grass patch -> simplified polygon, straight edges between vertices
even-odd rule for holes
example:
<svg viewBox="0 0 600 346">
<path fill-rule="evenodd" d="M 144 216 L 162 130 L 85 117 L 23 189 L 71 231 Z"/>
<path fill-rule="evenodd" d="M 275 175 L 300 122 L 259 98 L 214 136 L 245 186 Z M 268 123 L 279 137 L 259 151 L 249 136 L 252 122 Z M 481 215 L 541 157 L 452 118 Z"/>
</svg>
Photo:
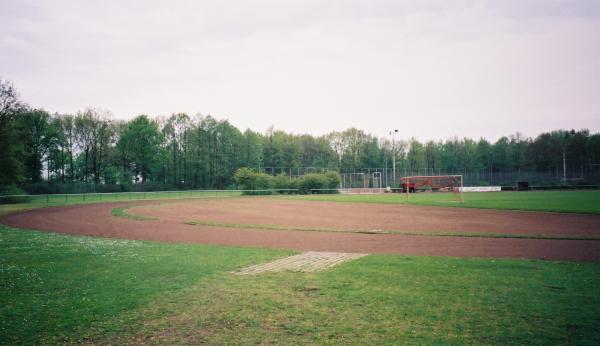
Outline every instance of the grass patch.
<svg viewBox="0 0 600 346">
<path fill-rule="evenodd" d="M 0 225 L 0 344 L 78 343 L 213 344 L 233 343 L 242 344 L 270 343 L 277 344 L 479 344 L 484 343 L 509 344 L 558 344 L 573 343 L 594 344 L 600 341 L 600 296 L 596 293 L 600 282 L 599 264 L 502 259 L 475 259 L 373 255 L 318 273 L 281 273 L 242 277 L 230 274 L 232 270 L 290 255 L 291 251 L 159 243 L 79 237 L 13 229 Z"/>
<path fill-rule="evenodd" d="M 411 194 L 408 199 L 405 194 L 397 194 L 349 195 L 345 194 L 329 195 L 311 195 L 289 196 L 285 198 L 318 201 L 393 204 L 424 205 L 433 206 L 473 208 L 537 211 L 573 213 L 600 214 L 600 191 L 596 190 L 589 191 L 545 191 L 511 192 L 469 193 L 464 193 L 464 203 L 457 203 L 452 193 L 423 193 Z"/>
<path fill-rule="evenodd" d="M 135 206 L 127 206 L 123 207 L 115 208 L 111 210 L 111 215 L 119 217 L 129 219 L 140 221 L 145 221 L 158 220 L 158 218 L 141 215 L 130 214 L 125 211 Z"/>
<path fill-rule="evenodd" d="M 372 255 L 320 273 L 282 273 L 240 277 L 223 273 L 138 311 L 146 317 L 143 328 L 135 334 L 100 340 L 100 342 L 123 343 L 150 340 L 158 344 L 410 344 L 593 344 L 600 339 L 600 332 L 596 327 L 600 321 L 600 299 L 596 292 L 600 272 L 598 265 L 520 260 L 494 260 Z"/>
<path fill-rule="evenodd" d="M 188 221 L 183 223 L 190 225 L 205 226 L 211 226 L 227 228 L 249 229 L 264 230 L 274 230 L 297 231 L 306 231 L 329 232 L 355 232 L 350 230 L 345 230 L 330 228 L 307 227 L 291 226 L 284 226 L 261 224 L 250 224 L 230 223 L 214 221 Z"/>
<path fill-rule="evenodd" d="M 70 236 L 49 233 L 19 230 L 0 225 L 0 344 L 45 344 L 76 343 L 106 335 L 120 334 L 140 327 L 143 316 L 128 313 L 160 297 L 192 286 L 216 274 L 289 254 L 289 251 L 230 248 L 211 246 L 164 244 L 159 243 Z"/>
<path fill-rule="evenodd" d="M 539 234 L 520 234 L 498 233 L 457 232 L 418 232 L 391 230 L 350 229 L 328 228 L 293 226 L 284 226 L 261 224 L 249 224 L 231 223 L 212 221 L 188 221 L 184 224 L 199 226 L 208 226 L 241 229 L 268 230 L 295 231 L 330 232 L 361 233 L 359 234 L 393 234 L 409 236 L 428 236 L 453 237 L 499 238 L 537 239 L 564 240 L 600 240 L 600 237 L 594 236 L 549 235 Z"/>
</svg>

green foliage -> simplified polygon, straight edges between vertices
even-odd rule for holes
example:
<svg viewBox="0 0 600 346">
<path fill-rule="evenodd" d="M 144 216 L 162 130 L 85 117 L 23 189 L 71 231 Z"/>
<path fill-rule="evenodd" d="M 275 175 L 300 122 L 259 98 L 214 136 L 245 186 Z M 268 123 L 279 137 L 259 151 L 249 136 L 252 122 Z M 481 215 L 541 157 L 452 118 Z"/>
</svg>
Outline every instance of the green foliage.
<svg viewBox="0 0 600 346">
<path fill-rule="evenodd" d="M 292 178 L 291 178 L 287 175 L 283 174 L 279 174 L 272 178 L 273 185 L 272 183 L 273 189 L 278 189 L 285 190 L 292 189 L 292 180 L 296 180 Z"/>
<path fill-rule="evenodd" d="M 307 174 L 303 176 L 299 184 L 300 192 L 301 194 L 320 193 L 329 193 L 332 191 L 317 191 L 324 189 L 330 189 L 329 185 L 330 181 L 325 175 L 321 174 L 317 174 L 311 173 L 312 174 Z"/>
<path fill-rule="evenodd" d="M 192 117 L 184 113 L 176 113 L 165 119 L 140 116 L 128 122 L 111 120 L 110 112 L 94 108 L 86 108 L 75 115 L 65 114 L 51 115 L 40 109 L 31 109 L 20 102 L 15 89 L 10 82 L 0 80 L 0 186 L 15 184 L 31 193 L 53 191 L 56 183 L 78 189 L 89 183 L 88 191 L 103 190 L 96 186 L 119 184 L 124 189 L 222 189 L 232 185 L 234 173 L 241 167 L 248 167 L 272 174 L 302 175 L 300 167 L 313 167 L 322 170 L 351 171 L 358 168 L 390 168 L 396 163 L 397 176 L 427 173 L 442 174 L 465 173 L 471 175 L 469 181 L 481 185 L 489 184 L 491 175 L 495 184 L 512 185 L 517 177 L 502 179 L 502 172 L 554 172 L 552 182 L 559 182 L 565 158 L 567 176 L 586 176 L 573 184 L 598 185 L 597 175 L 600 161 L 600 133 L 591 133 L 587 130 L 559 130 L 541 134 L 533 139 L 517 133 L 501 137 L 495 142 L 456 137 L 423 143 L 414 138 L 407 140 L 376 137 L 354 127 L 324 136 L 298 135 L 271 128 L 262 134 L 248 129 L 243 133 L 227 121 L 205 116 Z M 552 183 L 541 177 L 533 185 Z M 410 133 L 399 132 L 398 136 L 409 137 Z M 300 187 L 300 182 L 292 180 L 290 184 Z M 283 180 L 276 186 L 283 186 Z"/>
<path fill-rule="evenodd" d="M 239 168 L 234 175 L 234 180 L 240 189 L 245 190 L 264 190 L 273 188 L 273 177 L 264 173 L 259 173 L 250 168 Z M 243 194 L 270 194 L 270 191 L 266 191 L 256 192 L 247 191 Z"/>
<path fill-rule="evenodd" d="M 18 119 L 18 125 L 22 138 L 24 150 L 24 159 L 25 177 L 30 182 L 40 182 L 42 178 L 43 159 L 50 149 L 57 135 L 56 129 L 50 126 L 50 116 L 45 110 L 32 110 L 22 114 Z"/>
<path fill-rule="evenodd" d="M 140 176 L 142 184 L 145 183 L 151 173 L 151 168 L 156 161 L 159 152 L 162 139 L 161 133 L 159 132 L 158 125 L 155 121 L 151 120 L 145 115 L 140 115 L 129 122 L 119 139 L 118 146 L 124 157 L 126 162 L 130 163 L 134 176 Z"/>
<path fill-rule="evenodd" d="M 327 188 L 334 189 L 336 189 L 340 187 L 341 179 L 340 175 L 338 172 L 332 171 L 327 171 L 324 175 L 327 180 Z"/>
<path fill-rule="evenodd" d="M 18 118 L 24 111 L 24 106 L 19 99 L 17 91 L 11 82 L 0 79 L 0 187 L 7 186 L 20 183 L 25 180 L 24 174 L 23 157 L 23 146 L 21 142 L 21 137 L 17 122 Z"/>
<path fill-rule="evenodd" d="M 0 186 L 0 204 L 14 204 L 27 203 L 31 202 L 31 197 L 27 196 L 27 193 L 22 190 L 14 185 L 3 186 L 5 187 Z M 10 197 L 3 197 L 5 196 L 12 196 Z"/>
<path fill-rule="evenodd" d="M 338 189 L 340 182 L 340 176 L 337 172 L 329 171 L 323 174 L 312 173 L 304 175 L 300 178 L 291 178 L 287 175 L 281 174 L 273 176 L 263 173 L 258 173 L 252 169 L 243 167 L 237 170 L 234 176 L 234 180 L 240 189 L 247 190 L 273 189 L 290 190 L 297 189 L 299 193 L 305 194 L 316 193 L 335 193 L 332 189 Z M 327 189 L 327 191 L 311 191 L 315 189 Z M 296 193 L 292 191 L 281 191 L 281 193 Z M 247 192 L 244 194 L 258 194 L 258 192 Z M 270 194 L 263 192 L 259 194 Z"/>
</svg>

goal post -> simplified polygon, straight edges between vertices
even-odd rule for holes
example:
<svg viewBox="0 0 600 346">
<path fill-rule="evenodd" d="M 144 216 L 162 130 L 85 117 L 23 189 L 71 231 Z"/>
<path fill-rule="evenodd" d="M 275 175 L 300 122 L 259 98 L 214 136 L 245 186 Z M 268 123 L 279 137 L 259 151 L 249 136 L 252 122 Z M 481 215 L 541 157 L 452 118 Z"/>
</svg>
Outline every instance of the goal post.
<svg viewBox="0 0 600 346">
<path fill-rule="evenodd" d="M 437 176 L 406 176 L 401 178 L 402 188 L 408 197 L 410 193 L 423 192 L 446 192 L 453 193 L 460 202 L 464 202 L 463 189 L 463 175 L 439 175 Z"/>
</svg>

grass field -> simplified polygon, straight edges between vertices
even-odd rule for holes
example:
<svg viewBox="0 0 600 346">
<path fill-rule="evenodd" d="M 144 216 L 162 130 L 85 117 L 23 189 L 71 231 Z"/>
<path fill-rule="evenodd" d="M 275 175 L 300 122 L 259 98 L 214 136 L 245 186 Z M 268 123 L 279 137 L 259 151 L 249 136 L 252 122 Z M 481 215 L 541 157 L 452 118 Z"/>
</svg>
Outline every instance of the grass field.
<svg viewBox="0 0 600 346">
<path fill-rule="evenodd" d="M 600 297 L 596 294 L 600 281 L 600 267 L 596 264 L 517 260 L 496 260 L 372 255 L 321 273 L 286 273 L 244 277 L 232 275 L 228 272 L 246 265 L 288 255 L 288 251 L 166 244 L 78 237 L 11 229 L 0 225 L 2 254 L 0 258 L 0 344 L 26 343 L 121 342 L 180 343 L 341 343 L 527 343 L 551 344 L 572 342 L 593 343 L 600 340 Z"/>
<path fill-rule="evenodd" d="M 252 276 L 234 276 L 229 271 L 289 255 L 292 251 L 144 242 L 70 236 L 16 229 L 0 225 L 0 344 L 127 343 L 186 343 L 373 344 L 600 344 L 600 295 L 600 265 L 596 263 L 578 263 L 506 259 L 478 259 L 371 255 L 320 273 L 283 273 Z M 467 201 L 467 206 L 501 206 L 524 195 L 527 201 L 517 208 L 587 212 L 598 212 L 598 206 L 585 206 L 598 200 L 598 192 L 560 193 L 537 192 L 529 194 L 481 194 L 495 199 Z M 398 196 L 361 195 L 292 197 L 324 200 L 363 201 L 374 203 L 401 203 Z M 46 204 L 0 206 L 0 214 Z M 425 194 L 410 203 L 432 204 Z M 562 203 L 544 203 L 544 198 L 561 197 Z"/>
<path fill-rule="evenodd" d="M 578 213 L 600 214 L 600 190 L 589 190 L 587 191 L 546 191 L 512 192 L 472 193 L 464 193 L 464 203 L 457 202 L 455 195 L 448 193 L 422 193 L 412 194 L 407 198 L 405 194 L 366 194 L 312 195 L 297 196 L 293 198 L 318 201 L 350 202 L 361 203 L 409 204 L 451 207 L 479 208 L 492 209 L 523 210 Z"/>
</svg>

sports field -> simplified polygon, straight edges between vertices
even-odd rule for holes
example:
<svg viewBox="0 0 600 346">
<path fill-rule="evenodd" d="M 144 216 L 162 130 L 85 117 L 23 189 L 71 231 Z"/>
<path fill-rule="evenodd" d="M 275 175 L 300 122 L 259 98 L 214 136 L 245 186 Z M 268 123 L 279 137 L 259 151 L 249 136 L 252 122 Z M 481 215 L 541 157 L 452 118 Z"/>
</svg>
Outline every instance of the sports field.
<svg viewBox="0 0 600 346">
<path fill-rule="evenodd" d="M 600 340 L 600 298 L 597 293 L 600 278 L 600 191 L 466 194 L 464 205 L 445 200 L 447 195 L 417 194 L 408 200 L 399 195 L 347 195 L 205 198 L 194 199 L 114 202 L 37 208 L 46 204 L 0 205 L 1 222 L 12 226 L 0 225 L 0 344 L 27 343 L 127 343 L 140 344 L 189 343 L 367 344 L 371 343 L 544 344 L 597 344 Z M 317 272 L 288 271 L 236 276 L 241 269 L 298 254 L 308 250 L 370 254 Z"/>
<path fill-rule="evenodd" d="M 585 190 L 581 191 L 539 191 L 517 192 L 471 193 L 464 193 L 464 203 L 457 203 L 457 195 L 449 194 L 423 193 L 406 195 L 397 193 L 389 194 L 373 194 L 367 195 L 363 194 L 345 195 L 314 195 L 298 196 L 298 198 L 309 200 L 366 203 L 391 204 L 404 204 L 425 205 L 449 207 L 478 208 L 512 210 L 539 211 L 570 213 L 581 213 L 600 214 L 600 191 L 594 190 Z"/>
</svg>

